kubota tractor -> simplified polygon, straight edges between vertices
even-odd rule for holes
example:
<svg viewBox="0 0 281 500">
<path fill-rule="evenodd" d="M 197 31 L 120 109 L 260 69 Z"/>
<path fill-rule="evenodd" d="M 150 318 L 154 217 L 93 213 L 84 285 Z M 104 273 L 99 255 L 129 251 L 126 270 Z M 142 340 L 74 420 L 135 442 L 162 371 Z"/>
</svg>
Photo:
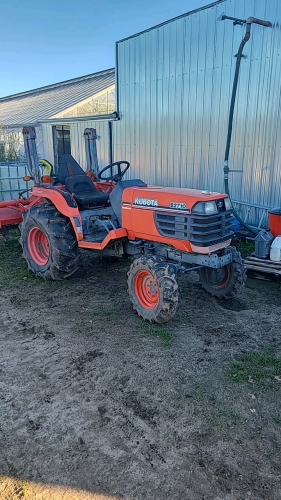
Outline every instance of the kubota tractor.
<svg viewBox="0 0 281 500">
<path fill-rule="evenodd" d="M 227 194 L 183 188 L 148 186 L 140 179 L 122 180 L 130 165 L 127 161 L 114 162 L 98 172 L 93 167 L 86 173 L 70 155 L 63 156 L 55 177 L 41 176 L 35 151 L 35 130 L 27 126 L 24 131 L 27 160 L 35 185 L 31 189 L 29 198 L 0 205 L 0 230 L 11 224 L 19 224 L 23 254 L 30 270 L 40 277 L 51 280 L 58 280 L 72 275 L 78 269 L 80 248 L 120 257 L 130 256 L 135 257 L 128 273 L 128 293 L 134 308 L 143 319 L 163 323 L 171 319 L 177 310 L 179 297 L 177 277 L 179 272 L 197 271 L 204 289 L 218 298 L 227 298 L 237 291 L 245 282 L 245 269 L 239 252 L 230 245 L 232 237 L 232 206 Z M 93 160 L 93 141 L 88 141 L 89 146 L 87 157 Z M 94 129 L 86 129 L 85 133 L 89 138 Z"/>
</svg>

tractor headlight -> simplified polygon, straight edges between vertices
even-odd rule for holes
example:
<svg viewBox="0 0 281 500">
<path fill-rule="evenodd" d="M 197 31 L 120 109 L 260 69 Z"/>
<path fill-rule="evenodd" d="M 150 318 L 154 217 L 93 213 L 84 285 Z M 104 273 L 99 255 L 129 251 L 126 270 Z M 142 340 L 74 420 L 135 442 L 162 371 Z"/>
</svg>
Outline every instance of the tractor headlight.
<svg viewBox="0 0 281 500">
<path fill-rule="evenodd" d="M 210 201 L 206 202 L 200 202 L 196 203 L 192 209 L 192 213 L 198 213 L 208 215 L 212 215 L 218 213 L 218 211 L 217 206 L 215 201 Z"/>
<path fill-rule="evenodd" d="M 232 206 L 231 201 L 229 197 L 228 197 L 224 199 L 225 206 L 225 210 L 228 211 L 233 209 Z"/>
</svg>

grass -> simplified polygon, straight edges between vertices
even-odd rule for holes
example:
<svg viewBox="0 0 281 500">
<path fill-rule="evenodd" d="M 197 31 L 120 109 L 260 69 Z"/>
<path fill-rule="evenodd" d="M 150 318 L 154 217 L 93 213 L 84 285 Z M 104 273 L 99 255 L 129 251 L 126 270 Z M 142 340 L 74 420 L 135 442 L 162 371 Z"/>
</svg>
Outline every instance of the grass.
<svg viewBox="0 0 281 500">
<path fill-rule="evenodd" d="M 173 337 L 168 327 L 169 326 L 164 325 L 150 324 L 144 323 L 145 333 L 150 336 L 153 337 L 159 338 L 163 341 L 162 342 L 165 347 L 169 347 L 172 345 Z"/>
<path fill-rule="evenodd" d="M 22 296 L 21 295 L 17 296 L 11 297 L 11 302 L 15 307 L 20 308 L 25 308 L 29 306 L 30 302 L 28 296 Z"/>
<path fill-rule="evenodd" d="M 203 414 L 206 420 L 211 424 L 216 427 L 224 427 L 228 429 L 232 428 L 236 426 L 241 422 L 241 418 L 239 414 L 230 408 L 223 407 L 217 404 L 206 406 L 203 410 Z"/>
<path fill-rule="evenodd" d="M 118 315 L 118 311 L 115 307 L 109 308 L 103 307 L 96 311 L 92 311 L 90 308 L 82 309 L 78 306 L 75 317 L 76 318 L 72 328 L 74 334 L 79 335 L 93 336 L 96 332 L 96 328 L 102 328 L 103 326 L 107 328 L 112 324 L 116 325 L 118 321 L 116 318 Z"/>
<path fill-rule="evenodd" d="M 95 330 L 94 326 L 95 326 L 93 322 L 87 318 L 83 317 L 79 317 L 81 318 L 76 319 L 72 326 L 72 331 L 74 335 L 79 336 L 86 336 L 90 337 L 95 335 Z"/>
<path fill-rule="evenodd" d="M 237 382 L 248 382 L 257 387 L 265 387 L 272 386 L 275 380 L 277 381 L 281 380 L 281 359 L 275 356 L 275 349 L 271 347 L 266 347 L 260 352 L 252 352 L 242 356 L 238 362 L 233 363 L 229 373 L 231 379 Z"/>
<path fill-rule="evenodd" d="M 112 308 L 108 309 L 103 308 L 97 311 L 91 312 L 91 314 L 93 318 L 98 317 L 102 319 L 111 318 L 115 315 L 117 311 L 116 308 Z"/>
<path fill-rule="evenodd" d="M 194 393 L 193 402 L 196 404 L 197 410 L 204 418 L 213 428 L 219 428 L 222 435 L 235 427 L 240 424 L 241 420 L 241 416 L 235 410 L 223 403 L 217 401 L 215 396 L 210 393 L 207 388 L 204 388 L 199 382 L 194 385 Z"/>
<path fill-rule="evenodd" d="M 65 280 L 55 281 L 45 280 L 39 277 L 36 277 L 35 274 L 28 270 L 26 262 L 22 257 L 22 250 L 18 240 L 18 235 L 16 231 L 10 233 L 8 241 L 5 241 L 0 235 L 0 286 L 19 284 L 19 283 L 24 284 L 25 283 L 52 288 L 71 288 L 72 284 L 70 280 Z"/>
<path fill-rule="evenodd" d="M 7 241 L 0 239 L 0 285 L 5 285 L 13 282 L 20 281 L 35 281 L 36 277 L 32 273 L 28 271 L 25 261 L 21 257 L 21 248 L 17 238 L 14 236 Z"/>
<path fill-rule="evenodd" d="M 248 256 L 255 251 L 255 242 L 251 240 L 236 238 L 233 242 L 233 244 L 236 248 L 241 254 L 242 258 L 244 258 Z"/>
</svg>

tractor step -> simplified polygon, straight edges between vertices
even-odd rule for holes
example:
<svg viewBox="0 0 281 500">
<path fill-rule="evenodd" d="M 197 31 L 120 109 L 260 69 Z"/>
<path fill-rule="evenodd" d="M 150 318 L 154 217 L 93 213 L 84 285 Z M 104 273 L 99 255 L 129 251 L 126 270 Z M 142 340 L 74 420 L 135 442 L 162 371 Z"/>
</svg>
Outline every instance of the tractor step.
<svg viewBox="0 0 281 500">
<path fill-rule="evenodd" d="M 273 274 L 277 276 L 281 276 L 281 262 L 275 262 L 268 259 L 261 259 L 255 256 L 255 254 L 251 254 L 251 255 L 247 257 L 244 261 L 245 266 L 247 270 L 255 271 L 263 273 L 268 273 Z"/>
<path fill-rule="evenodd" d="M 127 231 L 123 228 L 118 228 L 120 229 L 113 230 L 108 233 L 106 232 L 99 232 L 94 235 L 86 235 L 82 241 L 78 241 L 78 246 L 81 248 L 93 250 L 103 250 L 109 244 L 113 241 L 118 239 L 127 238 Z"/>
<path fill-rule="evenodd" d="M 108 232 L 104 231 L 105 232 L 100 231 L 97 233 L 93 234 L 84 236 L 84 240 L 85 242 L 102 243 L 104 239 L 105 239 L 108 234 Z"/>
</svg>

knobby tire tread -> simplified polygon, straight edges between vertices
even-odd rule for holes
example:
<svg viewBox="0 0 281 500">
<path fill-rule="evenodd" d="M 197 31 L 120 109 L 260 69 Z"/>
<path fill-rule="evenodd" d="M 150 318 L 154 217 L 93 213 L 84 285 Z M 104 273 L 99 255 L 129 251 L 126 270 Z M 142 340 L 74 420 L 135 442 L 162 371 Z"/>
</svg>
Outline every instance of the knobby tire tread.
<svg viewBox="0 0 281 500">
<path fill-rule="evenodd" d="M 207 268 L 205 268 L 198 273 L 200 277 L 202 286 L 208 293 L 215 297 L 219 299 L 228 299 L 239 293 L 245 284 L 246 278 L 246 269 L 240 252 L 237 251 L 235 247 L 230 247 L 232 254 L 233 259 L 230 265 L 231 267 L 231 276 L 230 281 L 225 287 L 218 289 L 214 288 L 208 279 Z"/>
<path fill-rule="evenodd" d="M 133 261 L 128 274 L 128 289 L 129 297 L 136 311 L 144 320 L 153 321 L 160 324 L 169 321 L 175 314 L 177 310 L 179 297 L 178 286 L 176 279 L 176 275 L 173 266 L 162 260 L 153 256 L 151 257 L 143 256 Z M 149 271 L 153 275 L 157 282 L 159 290 L 159 302 L 155 309 L 148 310 L 141 306 L 135 293 L 134 284 L 134 279 L 138 273 L 143 269 Z"/>
<path fill-rule="evenodd" d="M 68 277 L 74 273 L 78 268 L 80 254 L 75 234 L 71 224 L 68 218 L 64 216 L 48 203 L 47 205 L 33 207 L 24 214 L 23 221 L 19 226 L 21 235 L 19 240 L 23 250 L 23 257 L 26 261 L 29 269 L 38 276 L 48 280 L 60 280 Z M 44 232 L 48 239 L 51 248 L 49 262 L 44 266 L 40 266 L 33 261 L 28 246 L 28 231 L 34 227 L 37 227 Z"/>
</svg>

